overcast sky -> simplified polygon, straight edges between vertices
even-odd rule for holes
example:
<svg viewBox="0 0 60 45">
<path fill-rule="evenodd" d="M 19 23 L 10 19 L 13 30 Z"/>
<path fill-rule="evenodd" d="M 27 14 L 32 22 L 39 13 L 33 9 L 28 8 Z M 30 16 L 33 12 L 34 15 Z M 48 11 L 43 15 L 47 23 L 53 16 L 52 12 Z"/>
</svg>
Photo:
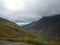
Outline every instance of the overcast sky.
<svg viewBox="0 0 60 45">
<path fill-rule="evenodd" d="M 60 14 L 60 0 L 0 0 L 0 17 L 2 17 L 10 20 L 19 24 L 24 24 L 24 23 L 28 24 L 28 23 L 33 21 L 38 20 L 43 16 L 50 16 L 56 14 Z"/>
</svg>

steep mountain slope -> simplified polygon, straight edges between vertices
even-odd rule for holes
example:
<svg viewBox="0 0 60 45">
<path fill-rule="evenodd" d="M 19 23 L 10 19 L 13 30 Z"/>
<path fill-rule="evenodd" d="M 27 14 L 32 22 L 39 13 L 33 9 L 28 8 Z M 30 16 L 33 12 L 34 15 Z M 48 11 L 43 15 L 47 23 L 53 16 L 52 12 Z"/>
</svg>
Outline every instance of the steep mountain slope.
<svg viewBox="0 0 60 45">
<path fill-rule="evenodd" d="M 49 16 L 43 17 L 33 25 L 27 29 L 32 30 L 37 33 L 41 34 L 45 36 L 47 36 L 54 40 L 59 41 L 60 41 L 60 15 L 57 15 L 53 16 Z"/>
<path fill-rule="evenodd" d="M 24 30 L 22 27 L 19 26 L 13 22 L 10 21 L 2 18 L 0 18 L 0 40 L 3 40 L 3 43 L 5 43 L 6 44 L 4 40 L 6 40 L 6 41 L 11 41 L 12 43 L 11 45 L 13 44 L 14 45 L 15 43 L 13 44 L 13 42 L 12 41 L 14 41 L 14 42 L 20 42 L 20 43 L 17 43 L 20 44 L 22 41 L 23 43 L 29 43 L 29 44 L 27 44 L 27 45 L 30 45 L 30 44 L 33 45 L 34 43 L 35 45 L 40 45 L 40 44 L 43 45 L 44 43 L 39 38 L 37 35 L 35 35 Z M 26 44 L 23 44 L 26 45 Z M 0 41 L 1 42 L 1 41 Z M 1 44 L 1 43 L 0 43 Z M 17 44 L 16 45 L 17 45 Z"/>
<path fill-rule="evenodd" d="M 14 37 L 21 37 L 28 36 L 32 36 L 32 34 L 30 34 L 25 31 L 20 27 L 16 24 L 12 22 L 5 19 L 0 18 L 0 37 L 11 37 L 9 38 Z"/>
</svg>

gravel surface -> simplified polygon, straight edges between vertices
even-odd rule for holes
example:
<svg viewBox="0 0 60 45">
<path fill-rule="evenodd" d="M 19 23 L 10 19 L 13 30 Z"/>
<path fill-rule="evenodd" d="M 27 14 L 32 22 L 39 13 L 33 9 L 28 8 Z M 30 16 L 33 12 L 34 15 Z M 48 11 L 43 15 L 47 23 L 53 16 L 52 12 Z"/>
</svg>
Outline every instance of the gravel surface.
<svg viewBox="0 0 60 45">
<path fill-rule="evenodd" d="M 35 45 L 33 44 L 28 44 L 24 42 L 14 42 L 6 41 L 0 40 L 0 45 Z"/>
</svg>

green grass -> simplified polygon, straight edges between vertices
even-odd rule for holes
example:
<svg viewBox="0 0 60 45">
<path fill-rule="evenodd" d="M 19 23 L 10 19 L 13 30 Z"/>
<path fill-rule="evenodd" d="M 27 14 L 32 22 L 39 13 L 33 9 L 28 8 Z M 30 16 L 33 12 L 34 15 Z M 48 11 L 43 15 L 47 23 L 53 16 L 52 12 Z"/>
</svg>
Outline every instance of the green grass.
<svg viewBox="0 0 60 45">
<path fill-rule="evenodd" d="M 42 42 L 40 42 L 42 41 L 37 38 L 26 37 L 20 38 L 9 38 L 3 37 L 5 38 L 0 38 L 0 40 L 3 40 L 16 42 L 26 42 L 31 44 L 40 45 L 46 45 Z"/>
<path fill-rule="evenodd" d="M 5 37 L 1 38 L 0 36 L 0 40 L 3 40 L 15 42 L 26 42 L 30 44 L 41 45 L 60 45 L 60 42 L 56 42 L 52 41 L 48 42 L 45 42 L 38 38 L 25 37 L 21 38 L 9 38 Z"/>
</svg>

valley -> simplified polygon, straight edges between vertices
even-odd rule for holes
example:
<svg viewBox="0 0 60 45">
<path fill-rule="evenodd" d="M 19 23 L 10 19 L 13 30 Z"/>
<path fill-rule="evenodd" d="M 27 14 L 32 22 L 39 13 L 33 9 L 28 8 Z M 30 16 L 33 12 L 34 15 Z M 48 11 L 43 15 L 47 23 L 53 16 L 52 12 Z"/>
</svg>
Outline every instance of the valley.
<svg viewBox="0 0 60 45">
<path fill-rule="evenodd" d="M 25 25 L 22 27 L 13 22 L 10 21 L 6 19 L 0 18 L 0 44 L 3 45 L 60 45 L 60 15 L 56 15 L 58 16 L 44 17 L 38 21 L 36 22 L 34 22 L 28 25 Z M 25 28 L 25 26 L 26 26 L 26 27 Z"/>
</svg>

